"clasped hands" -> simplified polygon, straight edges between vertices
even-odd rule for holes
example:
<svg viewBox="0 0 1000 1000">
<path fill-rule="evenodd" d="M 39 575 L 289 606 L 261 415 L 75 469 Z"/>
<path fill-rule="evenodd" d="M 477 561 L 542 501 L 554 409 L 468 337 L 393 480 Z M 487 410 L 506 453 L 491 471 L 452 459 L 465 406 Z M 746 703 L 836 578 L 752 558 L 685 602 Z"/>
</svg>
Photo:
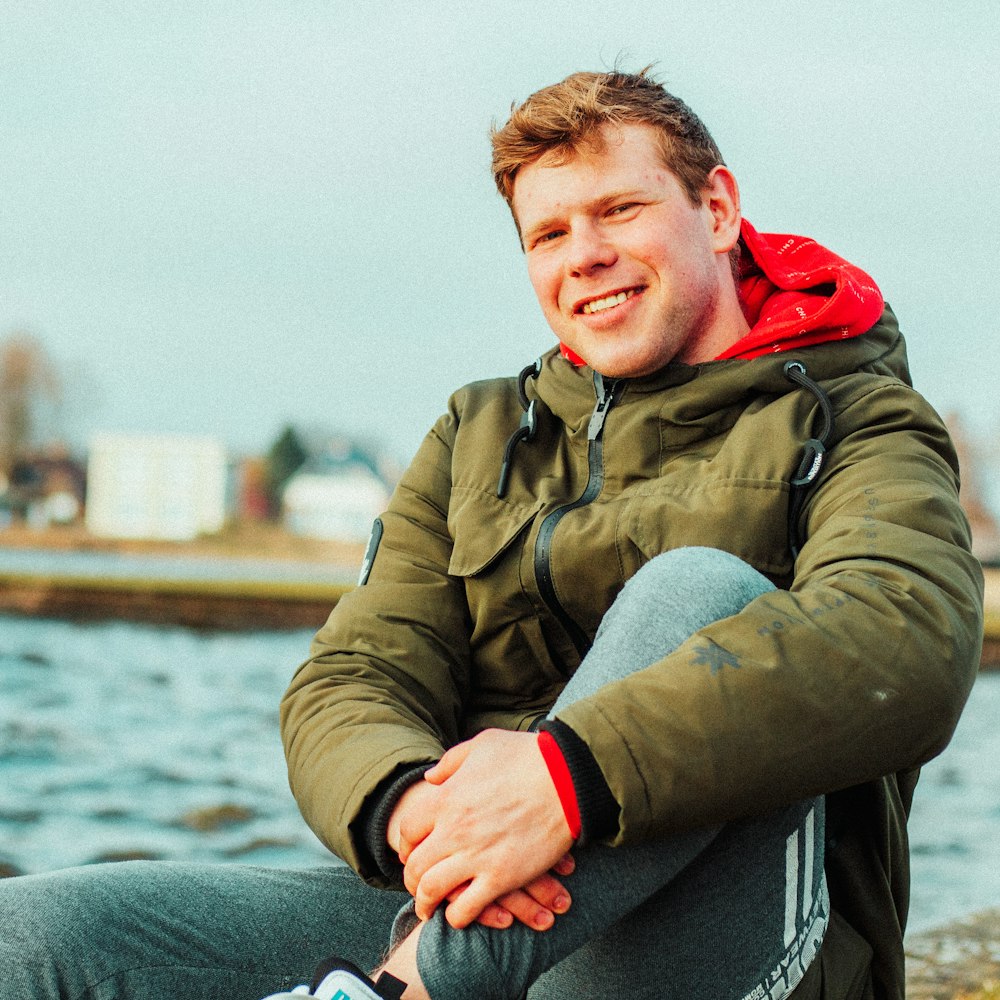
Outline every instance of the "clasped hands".
<svg viewBox="0 0 1000 1000">
<path fill-rule="evenodd" d="M 570 904 L 570 896 L 556 876 L 570 875 L 575 865 L 569 853 L 572 841 L 559 799 L 534 734 L 490 729 L 450 749 L 435 766 L 405 792 L 393 812 L 388 825 L 388 842 L 404 865 L 404 884 L 415 900 L 417 917 L 425 921 L 444 902 L 446 920 L 457 929 L 476 921 L 501 930 L 516 919 L 537 930 L 547 929 Z"/>
</svg>

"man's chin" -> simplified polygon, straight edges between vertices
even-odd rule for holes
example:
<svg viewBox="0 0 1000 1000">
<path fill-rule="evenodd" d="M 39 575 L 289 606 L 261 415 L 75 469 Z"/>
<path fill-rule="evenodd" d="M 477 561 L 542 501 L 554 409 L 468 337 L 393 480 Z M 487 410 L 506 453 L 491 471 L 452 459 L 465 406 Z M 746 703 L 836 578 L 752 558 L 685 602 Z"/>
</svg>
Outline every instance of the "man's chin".
<svg viewBox="0 0 1000 1000">
<path fill-rule="evenodd" d="M 593 370 L 600 373 L 604 378 L 638 378 L 658 372 L 675 358 L 668 342 L 648 343 L 646 338 L 640 338 L 642 342 L 629 342 L 632 338 L 621 336 L 614 338 L 594 338 L 585 343 L 574 345 L 563 341 L 564 346 Z"/>
<path fill-rule="evenodd" d="M 603 357 L 597 354 L 592 361 L 587 361 L 587 365 L 607 379 L 629 378 L 630 379 L 639 378 L 655 373 L 667 365 L 670 360 L 611 357 Z"/>
</svg>

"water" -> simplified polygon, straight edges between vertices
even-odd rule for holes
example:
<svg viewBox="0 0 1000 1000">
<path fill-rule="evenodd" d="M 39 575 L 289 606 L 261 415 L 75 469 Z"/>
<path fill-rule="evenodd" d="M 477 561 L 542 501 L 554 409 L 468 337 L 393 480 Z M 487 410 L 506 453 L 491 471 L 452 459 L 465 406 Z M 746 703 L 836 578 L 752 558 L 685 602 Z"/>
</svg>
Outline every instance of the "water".
<svg viewBox="0 0 1000 1000">
<path fill-rule="evenodd" d="M 29 873 L 125 854 L 189 860 L 237 860 L 294 865 L 325 863 L 329 856 L 300 819 L 287 785 L 277 726 L 277 704 L 296 664 L 306 657 L 310 632 L 202 634 L 180 628 L 148 627 L 119 623 L 86 625 L 0 617 L 0 860 Z"/>
<path fill-rule="evenodd" d="M 1000 907 L 1000 725 L 1000 671 L 979 676 L 952 742 L 943 754 L 925 766 L 917 788 L 910 824 L 912 868 L 911 931 L 924 929 L 982 909 Z"/>
<path fill-rule="evenodd" d="M 0 619 L 0 860 L 23 872 L 42 871 L 112 857 L 129 856 L 289 865 L 327 864 L 332 860 L 301 819 L 287 786 L 278 732 L 276 705 L 296 664 L 305 658 L 310 632 L 211 633 L 119 623 L 84 625 L 12 617 Z M 952 746 L 926 769 L 918 789 L 911 824 L 913 887 L 911 930 L 919 930 L 1000 903 L 1000 726 L 1000 673 L 979 678 Z"/>
</svg>

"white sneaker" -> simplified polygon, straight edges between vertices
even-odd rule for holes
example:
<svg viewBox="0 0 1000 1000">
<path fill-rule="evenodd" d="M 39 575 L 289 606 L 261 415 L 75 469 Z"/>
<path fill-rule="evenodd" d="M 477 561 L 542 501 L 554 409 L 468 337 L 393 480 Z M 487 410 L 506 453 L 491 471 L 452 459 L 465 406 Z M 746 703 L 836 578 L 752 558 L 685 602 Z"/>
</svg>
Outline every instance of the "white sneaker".
<svg viewBox="0 0 1000 1000">
<path fill-rule="evenodd" d="M 313 997 L 317 1000 L 399 1000 L 407 985 L 384 971 L 375 982 L 350 962 L 337 958 L 329 958 L 320 965 L 310 986 L 300 985 L 290 991 L 270 995 L 262 1000 L 292 1000 L 296 997 Z"/>
</svg>

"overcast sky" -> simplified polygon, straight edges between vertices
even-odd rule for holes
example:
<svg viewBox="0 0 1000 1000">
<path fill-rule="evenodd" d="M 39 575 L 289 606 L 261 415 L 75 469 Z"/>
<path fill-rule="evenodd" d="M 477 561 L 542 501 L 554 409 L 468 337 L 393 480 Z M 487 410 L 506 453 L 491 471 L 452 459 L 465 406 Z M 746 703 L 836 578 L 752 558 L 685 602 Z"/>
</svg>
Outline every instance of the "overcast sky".
<svg viewBox="0 0 1000 1000">
<path fill-rule="evenodd" d="M 398 458 L 408 458 L 454 388 L 471 379 L 516 372 L 553 342 L 528 286 L 512 223 L 489 178 L 487 131 L 518 100 L 576 70 L 657 63 L 660 78 L 703 116 L 741 182 L 745 215 L 761 230 L 809 234 L 872 273 L 901 320 L 917 385 L 941 411 L 960 410 L 975 429 L 1000 426 L 996 358 L 1000 231 L 997 221 L 1000 47 L 993 0 L 906 0 L 832 3 L 509 0 L 502 4 L 320 0 L 128 0 L 12 0 L 0 11 L 0 336 L 26 329 L 41 338 L 67 377 L 73 440 L 99 430 L 211 433 L 238 450 L 264 450 L 287 421 L 380 437 Z"/>
</svg>

